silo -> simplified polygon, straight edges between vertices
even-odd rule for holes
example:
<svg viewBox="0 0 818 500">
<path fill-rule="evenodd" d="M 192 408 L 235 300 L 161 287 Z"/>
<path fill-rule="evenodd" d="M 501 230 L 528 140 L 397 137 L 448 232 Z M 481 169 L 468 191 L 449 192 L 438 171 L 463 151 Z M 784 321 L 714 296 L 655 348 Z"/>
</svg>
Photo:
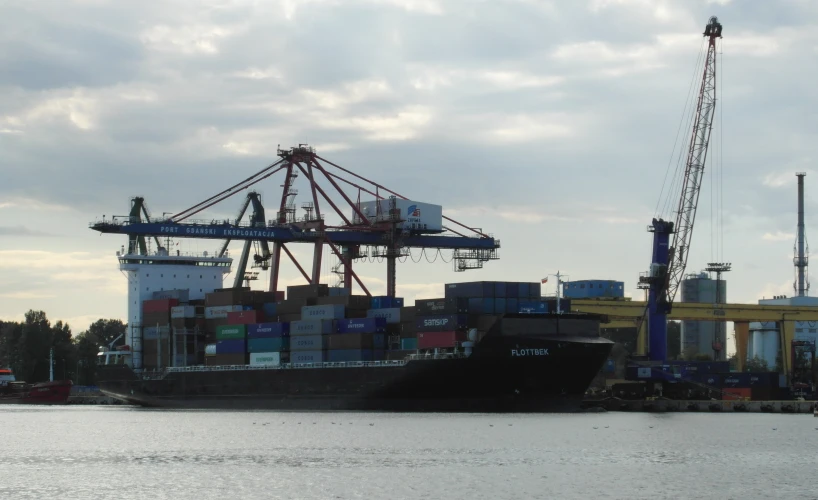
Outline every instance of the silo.
<svg viewBox="0 0 818 500">
<path fill-rule="evenodd" d="M 717 322 L 709 321 L 682 321 L 681 336 L 681 353 L 689 355 L 698 353 L 714 356 L 713 342 L 718 340 L 722 346 L 726 345 L 726 329 L 723 323 L 717 328 Z M 705 303 L 709 304 L 726 302 L 726 280 L 713 280 L 705 271 L 698 274 L 690 274 L 686 276 L 681 285 L 681 302 L 686 303 Z M 725 359 L 725 350 L 721 349 L 718 353 L 720 359 Z"/>
</svg>

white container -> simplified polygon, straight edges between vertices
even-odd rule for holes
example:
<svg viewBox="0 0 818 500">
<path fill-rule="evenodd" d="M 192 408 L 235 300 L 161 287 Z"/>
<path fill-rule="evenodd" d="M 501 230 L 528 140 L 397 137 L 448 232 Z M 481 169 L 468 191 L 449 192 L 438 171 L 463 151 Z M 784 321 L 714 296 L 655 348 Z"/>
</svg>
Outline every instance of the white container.
<svg viewBox="0 0 818 500">
<path fill-rule="evenodd" d="M 243 309 L 241 305 L 232 305 L 228 306 L 214 306 L 205 308 L 205 319 L 217 319 L 226 318 L 228 312 L 233 312 L 242 311 Z"/>
<path fill-rule="evenodd" d="M 171 319 L 191 318 L 195 318 L 195 307 L 190 305 L 184 305 L 182 306 L 178 306 L 171 308 Z"/>
<path fill-rule="evenodd" d="M 250 366 L 280 366 L 281 362 L 280 352 L 270 352 L 266 353 L 250 353 Z"/>
<path fill-rule="evenodd" d="M 396 227 L 401 228 L 406 227 L 413 230 L 424 232 L 442 232 L 442 206 L 408 200 L 396 199 L 396 207 L 399 211 L 399 219 L 403 221 Z M 370 221 L 381 220 L 389 220 L 390 199 L 382 199 L 384 200 L 363 202 L 359 205 L 361 211 Z M 353 213 L 353 220 L 361 221 L 360 217 Z M 380 213 L 378 213 L 378 204 L 380 204 Z"/>
<path fill-rule="evenodd" d="M 205 355 L 208 356 L 213 356 L 217 354 L 216 349 L 216 344 L 207 344 L 205 347 Z"/>
</svg>

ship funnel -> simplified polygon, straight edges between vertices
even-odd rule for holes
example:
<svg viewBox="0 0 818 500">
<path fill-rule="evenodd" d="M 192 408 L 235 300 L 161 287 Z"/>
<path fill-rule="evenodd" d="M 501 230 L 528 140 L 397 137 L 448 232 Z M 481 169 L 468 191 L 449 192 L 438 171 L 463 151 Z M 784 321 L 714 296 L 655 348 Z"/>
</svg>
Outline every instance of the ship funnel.
<svg viewBox="0 0 818 500">
<path fill-rule="evenodd" d="M 807 295 L 809 289 L 808 270 L 808 255 L 809 251 L 805 233 L 804 210 L 804 182 L 805 172 L 796 173 L 797 178 L 798 194 L 797 204 L 798 214 L 796 243 L 794 250 L 794 263 L 796 274 L 796 279 L 794 283 L 794 290 L 797 296 L 803 296 Z"/>
</svg>

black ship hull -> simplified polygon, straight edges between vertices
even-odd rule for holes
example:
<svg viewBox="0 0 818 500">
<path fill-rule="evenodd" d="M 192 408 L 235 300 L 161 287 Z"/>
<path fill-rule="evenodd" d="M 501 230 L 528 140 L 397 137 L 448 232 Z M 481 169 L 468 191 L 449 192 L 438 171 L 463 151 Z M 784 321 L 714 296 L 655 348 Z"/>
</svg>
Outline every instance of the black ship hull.
<svg viewBox="0 0 818 500">
<path fill-rule="evenodd" d="M 126 367 L 110 367 L 102 371 L 99 386 L 104 393 L 132 404 L 151 407 L 190 409 L 359 410 L 388 411 L 536 412 L 577 410 L 585 392 L 607 358 L 613 343 L 598 336 L 598 327 L 593 335 L 540 334 L 534 335 L 492 334 L 481 339 L 468 357 L 413 359 L 404 363 L 346 366 L 300 367 L 296 366 L 271 369 L 246 368 L 233 370 L 201 369 L 190 371 L 173 371 L 156 380 L 143 380 Z"/>
</svg>

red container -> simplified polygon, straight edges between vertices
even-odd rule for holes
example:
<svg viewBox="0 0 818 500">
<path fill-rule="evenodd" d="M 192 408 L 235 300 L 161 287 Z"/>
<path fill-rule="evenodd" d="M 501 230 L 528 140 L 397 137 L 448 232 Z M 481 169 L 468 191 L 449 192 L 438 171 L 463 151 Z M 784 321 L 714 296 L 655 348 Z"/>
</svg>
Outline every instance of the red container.
<svg viewBox="0 0 818 500">
<path fill-rule="evenodd" d="M 171 308 L 177 306 L 179 303 L 178 299 L 156 299 L 154 300 L 147 300 L 143 301 L 142 309 L 143 313 L 165 312 L 169 313 Z"/>
<path fill-rule="evenodd" d="M 242 310 L 244 311 L 227 312 L 227 324 L 255 324 L 263 322 L 262 314 L 260 311 L 250 310 Z"/>
<path fill-rule="evenodd" d="M 421 332 L 417 333 L 418 345 L 418 349 L 445 348 L 455 347 L 457 342 L 461 342 L 465 340 L 465 332 L 451 331 L 445 332 Z"/>
<path fill-rule="evenodd" d="M 724 388 L 722 394 L 722 400 L 736 400 L 751 399 L 752 389 L 748 388 Z"/>
</svg>

